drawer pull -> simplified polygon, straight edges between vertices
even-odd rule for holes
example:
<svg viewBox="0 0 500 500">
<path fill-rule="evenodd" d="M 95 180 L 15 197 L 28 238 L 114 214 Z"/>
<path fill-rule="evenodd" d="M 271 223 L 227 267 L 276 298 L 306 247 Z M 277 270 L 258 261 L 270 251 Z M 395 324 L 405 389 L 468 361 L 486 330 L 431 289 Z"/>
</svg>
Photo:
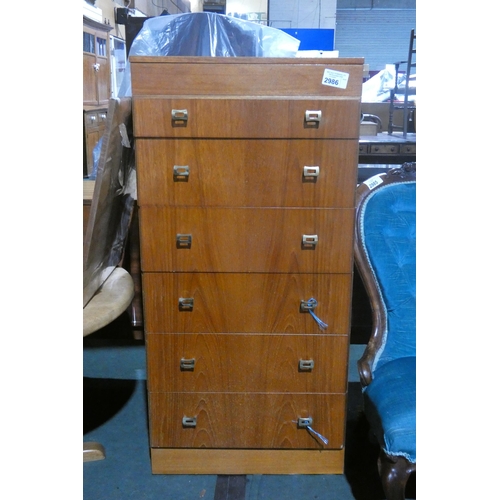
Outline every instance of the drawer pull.
<svg viewBox="0 0 500 500">
<path fill-rule="evenodd" d="M 188 428 L 192 428 L 196 427 L 197 423 L 197 417 L 186 417 L 185 415 L 182 419 L 182 423 L 183 427 Z"/>
<path fill-rule="evenodd" d="M 299 360 L 299 371 L 312 371 L 314 367 L 314 360 L 301 360 L 303 359 Z"/>
<path fill-rule="evenodd" d="M 314 310 L 317 306 L 317 300 L 313 298 L 312 298 L 308 300 L 301 300 L 300 309 L 301 312 L 309 312 Z"/>
<path fill-rule="evenodd" d="M 178 306 L 180 311 L 192 311 L 194 308 L 194 298 L 188 298 L 180 297 L 178 300 Z"/>
<path fill-rule="evenodd" d="M 306 178 L 317 178 L 319 175 L 320 171 L 320 167 L 318 166 L 304 166 L 303 169 L 303 177 Z"/>
<path fill-rule="evenodd" d="M 173 126 L 187 126 L 188 116 L 188 110 L 186 109 L 172 109 L 171 114 L 172 127 Z"/>
<path fill-rule="evenodd" d="M 313 127 L 318 128 L 321 121 L 322 114 L 321 110 L 306 110 L 305 113 L 304 119 L 304 123 L 306 127 Z"/>
<path fill-rule="evenodd" d="M 190 234 L 182 234 L 178 233 L 180 234 L 176 234 L 176 244 L 177 248 L 191 248 L 192 240 L 192 235 Z"/>
<path fill-rule="evenodd" d="M 189 176 L 190 172 L 190 167 L 187 165 L 174 165 L 173 167 L 173 171 L 174 179 L 177 180 L 187 180 Z"/>
<path fill-rule="evenodd" d="M 328 325 L 321 320 L 313 311 L 317 307 L 318 303 L 316 299 L 315 298 L 311 298 L 307 301 L 301 300 L 300 307 L 300 312 L 309 312 L 313 318 L 322 329 L 324 329 L 328 327 Z"/>
<path fill-rule="evenodd" d="M 188 359 L 182 358 L 180 361 L 180 369 L 183 371 L 194 371 L 195 364 L 195 360 L 194 358 Z"/>
<path fill-rule="evenodd" d="M 317 437 L 326 445 L 328 445 L 329 440 L 325 437 L 323 436 L 312 428 L 313 419 L 311 417 L 308 417 L 304 418 L 298 418 L 297 425 L 298 428 L 305 428 L 312 434 L 316 437 Z"/>
<path fill-rule="evenodd" d="M 300 428 L 307 428 L 307 427 L 312 425 L 313 421 L 314 420 L 310 417 L 307 417 L 303 418 L 298 418 L 297 425 Z"/>
<path fill-rule="evenodd" d="M 302 247 L 305 248 L 315 248 L 318 243 L 318 235 L 310 235 L 304 234 L 302 237 Z"/>
</svg>

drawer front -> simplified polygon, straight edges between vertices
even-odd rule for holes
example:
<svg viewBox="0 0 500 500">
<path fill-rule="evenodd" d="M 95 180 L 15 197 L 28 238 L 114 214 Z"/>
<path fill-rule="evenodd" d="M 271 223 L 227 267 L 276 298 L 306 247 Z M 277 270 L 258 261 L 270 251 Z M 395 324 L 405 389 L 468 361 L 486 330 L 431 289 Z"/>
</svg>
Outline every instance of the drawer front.
<svg viewBox="0 0 500 500">
<path fill-rule="evenodd" d="M 403 154 L 416 154 L 416 144 L 405 144 L 400 146 L 400 153 Z"/>
<path fill-rule="evenodd" d="M 144 273 L 142 278 L 145 326 L 147 333 L 252 333 L 329 334 L 348 335 L 349 329 L 351 286 L 352 274 L 326 274 L 310 275 L 306 274 L 210 273 Z M 307 301 L 312 298 L 316 299 L 317 305 L 313 311 L 318 318 L 329 326 L 322 328 L 307 309 Z M 306 301 L 306 310 L 302 305 L 302 301 Z"/>
<path fill-rule="evenodd" d="M 397 144 L 379 144 L 375 145 L 371 145 L 370 148 L 370 153 L 381 154 L 398 154 L 399 152 L 399 147 L 401 147 Z"/>
<path fill-rule="evenodd" d="M 360 97 L 362 88 L 363 58 L 322 58 L 246 57 L 178 57 L 174 56 L 160 57 L 142 57 L 132 56 L 130 60 L 132 85 L 135 96 L 154 95 L 192 95 L 205 96 L 209 95 L 232 96 L 236 95 L 245 96 L 325 96 Z M 333 86 L 325 78 L 325 69 L 337 71 L 348 77 L 344 85 Z"/>
<path fill-rule="evenodd" d="M 150 441 L 152 447 L 195 448 L 249 448 L 272 449 L 338 449 L 343 446 L 345 405 L 345 394 L 251 394 L 221 393 L 149 393 Z M 313 418 L 312 428 L 328 440 L 327 446 L 305 428 L 298 428 L 298 418 Z"/>
<path fill-rule="evenodd" d="M 148 334 L 148 389 L 153 392 L 252 392 L 344 393 L 346 389 L 346 363 L 348 352 L 348 336 L 306 335 L 272 335 L 196 334 Z"/>
<path fill-rule="evenodd" d="M 101 111 L 99 112 L 98 112 L 97 116 L 99 124 L 103 124 L 105 125 L 107 118 L 107 112 L 105 111 Z"/>
<path fill-rule="evenodd" d="M 356 170 L 350 167 L 358 161 L 357 140 L 339 140 L 232 140 L 137 139 L 136 146 L 139 205 L 203 206 L 300 207 L 350 208 L 354 206 L 354 195 L 356 183 Z"/>
<path fill-rule="evenodd" d="M 280 99 L 262 99 L 210 98 L 205 99 L 189 98 L 144 98 L 136 97 L 133 102 L 134 124 L 134 136 L 150 138 L 230 138 L 252 139 L 289 138 L 324 139 L 328 138 L 359 139 L 359 102 L 353 99 Z"/>
<path fill-rule="evenodd" d="M 140 206 L 141 260 L 143 271 L 228 272 L 259 272 L 340 273 L 352 271 L 353 223 L 354 209 L 204 208 L 195 208 Z"/>
<path fill-rule="evenodd" d="M 99 112 L 95 111 L 93 112 L 85 112 L 84 117 L 85 115 L 85 124 L 87 128 L 99 127 L 100 122 L 99 121 Z"/>
</svg>

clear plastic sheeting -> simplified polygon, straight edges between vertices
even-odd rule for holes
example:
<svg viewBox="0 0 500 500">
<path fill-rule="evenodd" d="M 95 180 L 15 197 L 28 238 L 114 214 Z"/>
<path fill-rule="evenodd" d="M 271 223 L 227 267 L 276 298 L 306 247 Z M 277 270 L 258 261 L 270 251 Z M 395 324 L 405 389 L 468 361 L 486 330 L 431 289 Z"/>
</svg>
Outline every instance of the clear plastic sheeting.
<svg viewBox="0 0 500 500">
<path fill-rule="evenodd" d="M 201 56 L 224 57 L 296 57 L 300 43 L 301 42 L 281 30 L 225 15 L 204 12 L 202 13 L 191 13 L 154 17 L 145 21 L 143 27 L 132 43 L 128 56 Z M 131 96 L 130 79 L 130 69 L 128 63 L 119 96 Z"/>
<path fill-rule="evenodd" d="M 248 21 L 214 13 L 191 13 L 156 17 L 147 20 L 131 46 L 130 55 L 184 56 L 243 57 L 249 56 L 264 57 L 295 57 L 299 47 L 300 41 L 280 30 Z"/>
<path fill-rule="evenodd" d="M 391 95 L 391 91 L 395 88 L 396 78 L 399 92 L 395 94 L 395 99 L 400 100 L 404 100 L 405 88 L 407 84 L 406 79 L 406 73 L 400 71 L 396 76 L 396 69 L 394 64 L 388 64 L 385 69 L 376 74 L 362 85 L 362 102 L 385 102 L 390 100 Z M 408 83 L 409 93 L 408 101 L 414 101 L 416 98 L 416 74 L 411 74 Z"/>
<path fill-rule="evenodd" d="M 383 102 L 389 100 L 392 89 L 394 89 L 396 76 L 395 71 L 395 65 L 387 65 L 386 68 L 375 75 L 367 81 L 362 84 L 362 102 Z"/>
</svg>

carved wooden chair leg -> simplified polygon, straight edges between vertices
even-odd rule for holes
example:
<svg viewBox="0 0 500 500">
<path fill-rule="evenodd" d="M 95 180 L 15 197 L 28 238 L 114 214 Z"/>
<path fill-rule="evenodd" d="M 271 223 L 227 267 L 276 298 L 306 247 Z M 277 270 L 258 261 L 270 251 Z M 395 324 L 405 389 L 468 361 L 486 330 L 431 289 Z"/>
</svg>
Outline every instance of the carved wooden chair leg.
<svg viewBox="0 0 500 500">
<path fill-rule="evenodd" d="M 383 489 L 386 496 L 387 500 L 405 500 L 405 490 L 407 482 L 411 474 L 416 468 L 416 464 L 411 463 L 405 457 L 389 457 L 382 451 L 380 451 L 378 462 L 378 467 Z"/>
</svg>

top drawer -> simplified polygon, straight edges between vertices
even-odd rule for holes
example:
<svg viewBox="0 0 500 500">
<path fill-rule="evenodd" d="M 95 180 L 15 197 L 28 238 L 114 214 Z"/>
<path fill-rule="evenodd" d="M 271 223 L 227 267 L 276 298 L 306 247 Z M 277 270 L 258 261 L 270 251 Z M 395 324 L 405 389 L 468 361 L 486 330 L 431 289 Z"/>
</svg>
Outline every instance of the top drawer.
<svg viewBox="0 0 500 500">
<path fill-rule="evenodd" d="M 282 58 L 254 57 L 186 57 L 132 56 L 130 60 L 131 66 L 131 79 L 133 96 L 185 96 L 189 95 L 208 96 L 284 96 L 288 97 L 302 96 L 353 97 L 360 100 L 364 58 Z"/>
<path fill-rule="evenodd" d="M 323 139 L 327 138 L 358 139 L 359 133 L 359 102 L 354 99 L 293 99 L 187 98 L 140 98 L 133 100 L 134 132 L 135 137 L 157 138 L 286 138 Z"/>
</svg>

